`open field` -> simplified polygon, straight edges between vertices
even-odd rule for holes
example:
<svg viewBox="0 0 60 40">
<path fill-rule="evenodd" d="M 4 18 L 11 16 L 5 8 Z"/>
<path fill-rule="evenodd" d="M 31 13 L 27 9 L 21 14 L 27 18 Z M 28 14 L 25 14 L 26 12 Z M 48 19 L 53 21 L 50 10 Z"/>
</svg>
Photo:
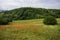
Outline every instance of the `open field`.
<svg viewBox="0 0 60 40">
<path fill-rule="evenodd" d="M 43 23 L 43 19 L 34 19 L 30 20 L 20 20 L 14 21 L 8 25 L 0 25 L 0 40 L 60 40 L 60 19 L 57 19 L 58 23 L 57 25 L 44 25 Z"/>
</svg>

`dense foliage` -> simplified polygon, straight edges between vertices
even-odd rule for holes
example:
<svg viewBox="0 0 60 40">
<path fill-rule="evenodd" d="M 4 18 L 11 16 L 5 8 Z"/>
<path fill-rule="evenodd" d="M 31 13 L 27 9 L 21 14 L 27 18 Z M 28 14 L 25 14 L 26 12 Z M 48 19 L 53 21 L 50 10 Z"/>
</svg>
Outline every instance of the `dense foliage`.
<svg viewBox="0 0 60 40">
<path fill-rule="evenodd" d="M 0 25 L 5 25 L 9 23 L 8 19 L 7 18 L 3 18 L 1 19 L 0 20 Z"/>
<path fill-rule="evenodd" d="M 43 23 L 47 25 L 56 25 L 57 24 L 57 20 L 52 16 L 48 16 L 44 19 Z"/>
<path fill-rule="evenodd" d="M 60 18 L 60 10 L 58 9 L 50 9 L 38 8 L 25 7 L 21 7 L 23 8 L 19 8 L 11 10 L 1 12 L 2 14 L 3 12 L 5 16 L 6 15 L 7 18 L 10 18 L 16 20 L 20 20 L 33 19 L 38 19 L 43 18 L 47 16 L 51 16 L 50 15 L 57 18 Z"/>
<path fill-rule="evenodd" d="M 1 13 L 0 16 L 0 25 L 5 25 L 10 23 L 8 22 L 12 22 L 12 19 L 5 17 L 7 16 L 3 14 L 5 13 Z"/>
</svg>

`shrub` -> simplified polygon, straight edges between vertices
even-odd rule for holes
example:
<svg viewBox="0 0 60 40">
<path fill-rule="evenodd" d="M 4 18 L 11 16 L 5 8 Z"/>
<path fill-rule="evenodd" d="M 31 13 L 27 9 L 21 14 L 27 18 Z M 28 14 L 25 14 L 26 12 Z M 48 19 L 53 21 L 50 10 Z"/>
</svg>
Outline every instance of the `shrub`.
<svg viewBox="0 0 60 40">
<path fill-rule="evenodd" d="M 10 24 L 8 23 L 13 21 L 8 18 L 0 18 L 0 25 L 3 25 Z"/>
<path fill-rule="evenodd" d="M 57 24 L 57 20 L 52 16 L 48 16 L 44 19 L 43 23 L 47 25 L 56 25 Z"/>
</svg>

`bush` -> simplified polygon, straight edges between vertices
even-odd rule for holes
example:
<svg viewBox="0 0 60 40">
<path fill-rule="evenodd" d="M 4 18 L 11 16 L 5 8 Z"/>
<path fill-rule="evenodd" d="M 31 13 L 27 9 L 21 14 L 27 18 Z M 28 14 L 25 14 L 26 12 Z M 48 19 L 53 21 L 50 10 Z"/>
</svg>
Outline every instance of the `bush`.
<svg viewBox="0 0 60 40">
<path fill-rule="evenodd" d="M 52 16 L 49 16 L 45 18 L 43 22 L 44 24 L 49 25 L 56 25 L 57 24 L 57 20 Z"/>
<path fill-rule="evenodd" d="M 3 25 L 10 24 L 8 23 L 13 21 L 8 18 L 0 18 L 0 25 Z"/>
</svg>

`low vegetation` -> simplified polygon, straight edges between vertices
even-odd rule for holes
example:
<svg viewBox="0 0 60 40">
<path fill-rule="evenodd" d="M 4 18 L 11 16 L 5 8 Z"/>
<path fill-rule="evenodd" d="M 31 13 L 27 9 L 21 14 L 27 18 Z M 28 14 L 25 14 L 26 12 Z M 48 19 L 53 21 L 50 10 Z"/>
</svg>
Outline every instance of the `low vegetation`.
<svg viewBox="0 0 60 40">
<path fill-rule="evenodd" d="M 30 20 L 20 20 L 16 21 L 16 20 L 11 23 L 11 24 L 3 26 L 2 24 L 0 27 L 0 40 L 60 40 L 60 19 L 57 19 L 58 23 L 57 25 L 44 25 L 43 23 L 43 19 L 34 19 Z"/>
</svg>

